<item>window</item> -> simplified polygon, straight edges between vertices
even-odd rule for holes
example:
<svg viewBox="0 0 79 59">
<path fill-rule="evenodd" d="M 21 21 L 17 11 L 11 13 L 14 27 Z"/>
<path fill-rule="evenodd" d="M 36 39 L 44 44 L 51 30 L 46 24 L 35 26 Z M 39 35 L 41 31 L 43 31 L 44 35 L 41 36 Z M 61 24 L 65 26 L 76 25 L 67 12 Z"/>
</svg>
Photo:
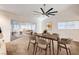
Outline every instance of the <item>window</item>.
<svg viewBox="0 0 79 59">
<path fill-rule="evenodd" d="M 23 29 L 24 29 L 36 31 L 36 24 L 30 23 L 26 23 L 24 24 L 20 24 L 22 30 Z"/>
<path fill-rule="evenodd" d="M 11 21 L 12 29 L 14 31 L 16 31 L 20 29 L 33 30 L 35 33 L 36 29 L 36 24 L 34 23 L 20 23 L 14 20 Z"/>
<path fill-rule="evenodd" d="M 58 29 L 79 29 L 79 21 L 71 21 L 67 22 L 62 22 L 58 23 Z"/>
</svg>

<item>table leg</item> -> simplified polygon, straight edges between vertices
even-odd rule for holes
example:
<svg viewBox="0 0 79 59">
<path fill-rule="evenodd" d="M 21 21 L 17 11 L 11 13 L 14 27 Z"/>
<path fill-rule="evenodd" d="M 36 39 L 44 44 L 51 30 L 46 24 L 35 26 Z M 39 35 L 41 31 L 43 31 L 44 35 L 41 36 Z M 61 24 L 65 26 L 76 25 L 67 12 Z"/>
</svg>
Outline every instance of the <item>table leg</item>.
<svg viewBox="0 0 79 59">
<path fill-rule="evenodd" d="M 52 39 L 52 44 L 53 54 L 55 54 L 54 51 L 54 43 Z"/>
</svg>

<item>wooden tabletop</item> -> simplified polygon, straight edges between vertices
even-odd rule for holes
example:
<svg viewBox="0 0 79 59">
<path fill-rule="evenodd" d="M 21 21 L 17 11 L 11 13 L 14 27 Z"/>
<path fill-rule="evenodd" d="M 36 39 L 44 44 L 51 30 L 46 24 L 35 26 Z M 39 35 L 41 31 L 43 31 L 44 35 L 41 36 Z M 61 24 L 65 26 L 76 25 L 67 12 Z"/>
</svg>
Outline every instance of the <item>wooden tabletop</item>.
<svg viewBox="0 0 79 59">
<path fill-rule="evenodd" d="M 39 35 L 37 34 L 36 36 L 48 39 L 57 41 L 57 37 L 53 36 L 54 35 L 49 36 L 51 35 L 47 36 L 49 35 Z"/>
</svg>

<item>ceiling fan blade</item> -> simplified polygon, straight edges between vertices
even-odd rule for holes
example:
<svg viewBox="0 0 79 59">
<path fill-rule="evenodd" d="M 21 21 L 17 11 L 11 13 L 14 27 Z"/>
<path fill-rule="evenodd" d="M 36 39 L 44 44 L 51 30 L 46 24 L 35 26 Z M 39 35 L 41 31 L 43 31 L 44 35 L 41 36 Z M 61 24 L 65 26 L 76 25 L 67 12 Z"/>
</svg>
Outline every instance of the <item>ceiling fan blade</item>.
<svg viewBox="0 0 79 59">
<path fill-rule="evenodd" d="M 47 14 L 52 13 L 57 13 L 59 11 L 52 11 L 54 12 L 50 12 Z"/>
<path fill-rule="evenodd" d="M 47 14 L 50 15 L 56 15 L 54 14 Z"/>
<path fill-rule="evenodd" d="M 50 8 L 46 13 L 47 13 L 53 9 L 54 8 Z"/>
<path fill-rule="evenodd" d="M 45 14 L 44 10 L 41 8 L 40 8 L 43 13 L 44 14 Z"/>
<path fill-rule="evenodd" d="M 33 11 L 33 12 L 42 14 L 42 13 L 37 11 Z"/>
</svg>

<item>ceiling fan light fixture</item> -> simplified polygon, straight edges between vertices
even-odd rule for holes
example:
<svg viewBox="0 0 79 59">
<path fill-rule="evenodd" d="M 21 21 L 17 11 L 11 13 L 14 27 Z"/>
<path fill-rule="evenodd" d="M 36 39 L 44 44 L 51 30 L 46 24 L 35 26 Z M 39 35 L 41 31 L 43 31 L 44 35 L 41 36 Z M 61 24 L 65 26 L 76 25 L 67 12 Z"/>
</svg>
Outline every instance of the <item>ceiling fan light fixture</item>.
<svg viewBox="0 0 79 59">
<path fill-rule="evenodd" d="M 48 17 L 51 15 L 54 16 L 56 12 L 57 13 L 59 12 L 57 11 L 51 11 L 55 8 L 50 8 L 49 10 L 45 12 L 45 8 L 43 9 L 44 8 L 40 8 L 42 12 L 35 11 L 37 12 L 35 13 L 39 13 Z M 42 5 L 45 7 L 46 5 L 47 4 Z"/>
</svg>

